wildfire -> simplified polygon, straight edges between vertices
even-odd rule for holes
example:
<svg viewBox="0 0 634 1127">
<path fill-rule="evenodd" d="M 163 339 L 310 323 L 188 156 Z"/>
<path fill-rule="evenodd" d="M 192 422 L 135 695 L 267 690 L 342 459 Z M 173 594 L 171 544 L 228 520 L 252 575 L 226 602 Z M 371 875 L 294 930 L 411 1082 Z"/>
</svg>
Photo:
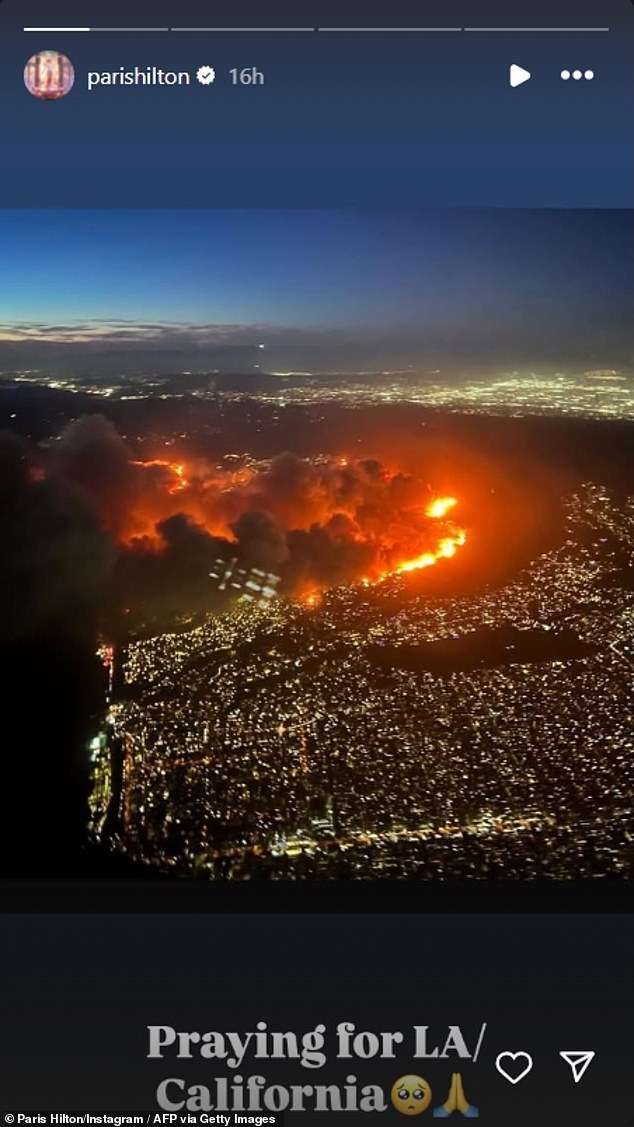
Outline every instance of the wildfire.
<svg viewBox="0 0 634 1127">
<path fill-rule="evenodd" d="M 405 574 L 424 569 L 434 565 L 440 560 L 452 558 L 461 546 L 466 543 L 466 533 L 464 529 L 455 527 L 449 534 L 442 537 L 435 549 L 426 551 L 419 556 L 409 560 L 405 561 L 392 570 L 385 573 L 381 579 L 398 574 Z M 457 503 L 457 498 L 448 496 L 436 498 L 428 505 L 425 511 L 427 516 L 433 519 L 442 519 Z"/>
<path fill-rule="evenodd" d="M 411 573 L 434 565 L 441 560 L 453 558 L 459 549 L 465 544 L 467 539 L 465 530 L 452 524 L 451 531 L 442 536 L 435 548 L 427 550 L 419 556 L 402 562 L 396 566 L 377 575 L 373 578 L 365 576 L 359 581 L 363 587 L 370 587 L 381 583 L 393 576 Z M 439 520 L 458 503 L 456 498 L 450 497 L 436 498 L 425 510 L 427 516 Z M 319 604 L 320 598 L 319 593 L 313 591 L 303 596 L 302 600 L 306 606 L 314 607 Z"/>
<path fill-rule="evenodd" d="M 157 458 L 131 463 L 147 472 L 146 483 L 125 527 L 118 532 L 123 544 L 142 543 L 144 551 L 162 552 L 166 543 L 156 526 L 181 512 L 209 535 L 226 540 L 229 549 L 238 552 L 244 527 L 247 552 L 282 548 L 281 559 L 284 566 L 284 536 L 291 533 L 291 571 L 293 549 L 301 552 L 303 578 L 292 583 L 294 597 L 308 607 L 317 608 L 328 586 L 355 582 L 369 588 L 394 576 L 413 573 L 454 557 L 466 541 L 466 531 L 455 521 L 456 496 L 421 497 L 423 483 L 373 463 L 358 462 L 343 455 L 314 465 L 308 460 L 285 455 L 261 467 L 213 468 L 200 461 L 197 465 Z M 251 513 L 266 512 L 269 522 L 265 527 L 247 519 Z M 335 563 L 328 567 L 328 542 Z M 355 575 L 355 552 L 360 564 Z M 275 572 L 275 561 L 266 565 Z"/>
<path fill-rule="evenodd" d="M 442 497 L 434 499 L 426 510 L 426 515 L 432 518 L 443 518 L 457 503 L 457 499 L 453 497 Z"/>
<path fill-rule="evenodd" d="M 466 531 L 453 525 L 451 532 L 440 539 L 435 549 L 426 551 L 419 556 L 401 563 L 394 568 L 383 573 L 377 582 L 381 582 L 393 575 L 405 574 L 424 569 L 434 565 L 440 560 L 452 558 L 456 553 L 466 542 Z M 433 519 L 442 519 L 458 503 L 456 498 L 448 496 L 436 498 L 426 507 L 425 512 L 427 516 Z M 363 585 L 369 585 L 369 580 L 363 579 Z"/>
<path fill-rule="evenodd" d="M 146 468 L 153 467 L 161 468 L 169 471 L 175 479 L 167 488 L 167 492 L 171 495 L 177 494 L 188 488 L 190 484 L 185 475 L 185 466 L 181 463 L 173 463 L 166 460 L 156 459 L 152 459 L 147 461 L 138 460 L 132 462 L 133 465 Z"/>
<path fill-rule="evenodd" d="M 429 551 L 414 559 L 403 563 L 396 568 L 394 572 L 387 574 L 402 574 L 426 568 L 435 564 L 440 560 L 452 558 L 460 547 L 466 543 L 466 533 L 461 529 L 454 534 L 442 538 L 434 551 Z"/>
<path fill-rule="evenodd" d="M 170 490 L 171 493 L 179 492 L 187 488 L 189 484 L 185 477 L 185 469 L 183 464 L 174 464 L 169 467 L 176 476 L 178 480 Z"/>
</svg>

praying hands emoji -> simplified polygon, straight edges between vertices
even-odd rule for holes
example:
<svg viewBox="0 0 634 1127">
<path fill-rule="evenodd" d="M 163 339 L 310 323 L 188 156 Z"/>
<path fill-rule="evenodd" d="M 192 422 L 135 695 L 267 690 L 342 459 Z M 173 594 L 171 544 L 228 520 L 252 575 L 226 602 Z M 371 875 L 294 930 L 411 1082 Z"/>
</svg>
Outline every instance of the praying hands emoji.
<svg viewBox="0 0 634 1127">
<path fill-rule="evenodd" d="M 479 1110 L 474 1106 L 469 1104 L 465 1097 L 461 1075 L 458 1073 L 453 1073 L 449 1093 L 446 1102 L 433 1110 L 433 1118 L 447 1118 L 456 1111 L 460 1112 L 464 1118 L 479 1118 Z"/>
</svg>

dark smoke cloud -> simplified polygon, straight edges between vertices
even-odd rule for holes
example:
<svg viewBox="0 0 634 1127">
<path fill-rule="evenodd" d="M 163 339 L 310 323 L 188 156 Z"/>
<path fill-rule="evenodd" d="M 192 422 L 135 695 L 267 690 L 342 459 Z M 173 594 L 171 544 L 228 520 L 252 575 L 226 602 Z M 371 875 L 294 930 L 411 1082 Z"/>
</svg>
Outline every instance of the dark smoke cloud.
<svg viewBox="0 0 634 1127">
<path fill-rule="evenodd" d="M 6 531 L 10 560 L 18 563 L 28 598 L 6 600 L 5 615 L 37 622 L 59 618 L 64 607 L 96 600 L 106 584 L 117 540 L 119 556 L 108 602 L 110 608 L 132 607 L 141 617 L 168 616 L 218 606 L 218 591 L 209 578 L 217 559 L 237 558 L 243 566 L 260 568 L 281 575 L 281 590 L 291 594 L 379 575 L 400 560 L 417 555 L 427 546 L 430 526 L 424 512 L 430 489 L 413 475 L 389 472 L 377 459 L 307 461 L 290 452 L 275 456 L 265 468 L 236 484 L 229 475 L 199 461 L 177 477 L 174 467 L 160 460 L 137 462 L 109 420 L 94 414 L 72 422 L 50 450 L 45 481 L 32 481 L 28 451 L 13 442 L 0 451 L 1 491 L 19 498 L 26 514 L 21 523 L 14 512 L 12 529 Z"/>
<path fill-rule="evenodd" d="M 166 565 L 166 569 L 180 585 L 181 602 L 187 600 L 182 597 L 188 589 L 187 585 L 195 585 L 197 577 L 203 575 L 206 580 L 210 569 L 220 553 L 226 552 L 227 541 L 210 535 L 186 514 L 179 513 L 160 523 L 157 528 L 165 544 L 165 550 L 157 555 L 158 560 Z"/>
<path fill-rule="evenodd" d="M 315 524 L 307 531 L 292 531 L 288 533 L 289 563 L 285 573 L 286 585 L 291 591 L 317 587 L 321 589 L 358 580 L 375 559 L 375 548 L 370 544 L 361 542 L 341 533 L 346 517 L 334 517 L 325 528 Z"/>
<path fill-rule="evenodd" d="M 308 461 L 288 452 L 276 456 L 262 469 L 236 482 L 231 475 L 198 461 L 183 468 L 180 478 L 173 467 L 160 462 L 135 463 L 133 500 L 127 512 L 124 556 L 134 554 L 134 570 L 123 561 L 119 573 L 136 574 L 132 589 L 147 599 L 149 591 L 159 591 L 162 604 L 174 606 L 184 601 L 185 581 L 190 592 L 196 585 L 195 574 L 206 574 L 209 557 L 237 557 L 243 566 L 271 571 L 281 576 L 281 590 L 292 595 L 312 586 L 322 588 L 382 574 L 396 563 L 419 554 L 429 545 L 430 523 L 424 512 L 431 493 L 428 486 L 412 475 L 389 472 L 377 459 L 348 460 L 344 458 Z M 110 431 L 96 435 L 107 450 L 115 439 Z"/>
<path fill-rule="evenodd" d="M 284 453 L 272 459 L 269 468 L 255 476 L 246 488 L 229 491 L 221 497 L 221 504 L 235 513 L 236 507 L 245 507 L 270 513 L 283 528 L 308 530 L 313 524 L 325 525 L 337 513 L 356 519 L 366 514 L 374 516 L 378 528 L 385 514 L 405 505 L 423 504 L 426 492 L 420 481 L 399 474 L 393 478 L 377 460 L 356 461 L 332 460 L 316 464 L 308 462 L 291 453 Z"/>
<path fill-rule="evenodd" d="M 51 470 L 77 485 L 91 497 L 97 506 L 104 526 L 116 534 L 123 526 L 127 514 L 137 501 L 134 469 L 130 460 L 130 452 L 112 424 L 101 415 L 84 416 L 71 423 L 62 434 L 54 452 Z"/>
<path fill-rule="evenodd" d="M 271 514 L 265 511 L 249 511 L 242 514 L 231 527 L 237 542 L 237 550 L 240 557 L 251 566 L 278 573 L 282 565 L 288 560 L 289 552 L 286 535 Z"/>
<path fill-rule="evenodd" d="M 13 738 L 5 756 L 0 817 L 0 870 L 9 857 L 12 876 L 19 872 L 58 875 L 76 870 L 85 835 L 89 773 L 87 743 L 103 700 L 99 665 L 95 657 L 98 610 L 103 604 L 114 553 L 113 543 L 101 527 L 100 517 L 89 495 L 59 473 L 40 480 L 28 447 L 8 435 L 0 438 L 0 676 L 3 688 L 3 724 Z"/>
<path fill-rule="evenodd" d="M 113 544 L 101 528 L 98 513 L 88 495 L 70 481 L 55 474 L 43 480 L 33 480 L 29 448 L 9 435 L 0 437 L 0 538 L 2 545 L 0 560 L 0 636 L 4 639 L 33 635 L 44 629 L 63 629 L 65 634 L 81 634 L 85 616 L 101 601 L 114 555 Z"/>
<path fill-rule="evenodd" d="M 24 440 L 8 432 L 0 432 L 0 511 L 3 511 L 5 506 L 10 506 L 14 499 L 26 488 L 28 481 L 30 455 L 28 445 Z"/>
<path fill-rule="evenodd" d="M 307 461 L 291 453 L 282 453 L 248 480 L 232 485 L 229 477 L 200 462 L 188 468 L 185 482 L 175 476 L 174 468 L 161 461 L 136 462 L 110 422 L 98 415 L 75 420 L 62 435 L 52 457 L 52 474 L 74 484 L 93 500 L 103 526 L 123 543 L 122 558 L 117 569 L 117 596 L 123 603 L 162 607 L 169 614 L 177 608 L 211 609 L 215 597 L 207 578 L 215 559 L 236 556 L 243 565 L 274 572 L 282 577 L 282 589 L 291 595 L 309 586 L 326 587 L 389 570 L 393 562 L 418 555 L 428 543 L 429 523 L 423 514 L 430 488 L 413 475 L 389 472 L 377 459 Z"/>
<path fill-rule="evenodd" d="M 216 588 L 209 576 L 218 558 L 228 558 L 230 545 L 227 540 L 212 536 L 185 513 L 177 513 L 156 525 L 164 547 L 157 552 L 155 545 L 139 540 L 121 553 L 115 576 L 115 601 L 119 606 L 128 605 L 147 619 L 169 619 L 187 612 L 217 609 L 222 604 Z"/>
</svg>

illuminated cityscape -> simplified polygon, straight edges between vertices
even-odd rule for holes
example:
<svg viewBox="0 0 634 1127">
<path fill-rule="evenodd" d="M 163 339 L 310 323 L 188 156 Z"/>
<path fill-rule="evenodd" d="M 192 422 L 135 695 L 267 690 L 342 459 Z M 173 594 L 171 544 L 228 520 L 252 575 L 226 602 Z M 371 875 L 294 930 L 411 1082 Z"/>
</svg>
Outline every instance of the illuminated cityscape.
<svg viewBox="0 0 634 1127">
<path fill-rule="evenodd" d="M 203 881 L 376 879 L 564 880 L 627 877 L 632 871 L 632 439 L 634 376 L 631 325 L 631 212 L 587 209 L 77 209 L 8 210 L 0 218 L 0 246 L 11 269 L 0 282 L 0 564 L 0 661 L 8 730 L 21 734 L 9 761 L 10 808 L 2 827 L 11 869 L 29 875 L 193 877 Z"/>
<path fill-rule="evenodd" d="M 271 374 L 269 386 L 257 393 L 260 402 L 278 407 L 345 402 L 349 407 L 377 404 L 407 403 L 444 411 L 509 415 L 541 415 L 563 417 L 634 419 L 634 371 L 609 368 L 572 371 L 500 371 L 474 377 L 465 372 L 307 372 L 281 372 Z M 199 400 L 213 402 L 220 397 L 228 402 L 248 401 L 254 393 L 236 390 L 219 393 L 214 387 L 214 373 L 207 373 L 208 388 L 188 388 L 189 373 L 180 373 L 181 390 L 173 390 L 174 378 L 150 377 L 88 382 L 67 376 L 51 376 L 38 370 L 9 373 L 0 371 L 0 386 L 3 379 L 15 383 L 123 401 L 144 400 L 157 395 L 167 401 L 182 399 L 189 392 Z"/>
<path fill-rule="evenodd" d="M 111 737 L 97 755 L 93 824 L 98 831 L 106 816 L 111 747 L 120 744 L 125 781 L 113 847 L 170 872 L 222 878 L 438 877 L 453 878 L 620 876 L 629 868 L 633 795 L 631 744 L 632 595 L 622 580 L 624 561 L 632 546 L 634 507 L 617 505 L 604 488 L 588 485 L 567 500 L 566 538 L 561 547 L 544 554 L 506 586 L 474 598 L 407 596 L 398 577 L 369 590 L 356 585 L 331 591 L 312 609 L 281 599 L 260 607 L 242 606 L 191 631 L 131 643 L 122 654 L 124 688 L 112 698 L 108 719 Z M 460 651 L 469 638 L 476 643 L 474 661 Z"/>
</svg>

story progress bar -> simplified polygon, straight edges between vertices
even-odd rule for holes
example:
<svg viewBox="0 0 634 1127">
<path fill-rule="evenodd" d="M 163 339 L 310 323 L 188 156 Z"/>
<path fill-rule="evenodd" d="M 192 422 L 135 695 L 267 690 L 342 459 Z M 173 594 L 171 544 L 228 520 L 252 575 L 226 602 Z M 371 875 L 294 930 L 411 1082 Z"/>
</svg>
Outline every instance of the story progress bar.
<svg viewBox="0 0 634 1127">
<path fill-rule="evenodd" d="M 124 32 L 144 33 L 148 32 L 245 33 L 251 34 L 256 33 L 391 33 L 474 32 L 536 33 L 609 32 L 609 27 L 207 27 L 90 27 L 78 26 L 72 27 L 48 26 L 46 27 L 24 27 L 23 32 L 51 33 Z"/>
</svg>

